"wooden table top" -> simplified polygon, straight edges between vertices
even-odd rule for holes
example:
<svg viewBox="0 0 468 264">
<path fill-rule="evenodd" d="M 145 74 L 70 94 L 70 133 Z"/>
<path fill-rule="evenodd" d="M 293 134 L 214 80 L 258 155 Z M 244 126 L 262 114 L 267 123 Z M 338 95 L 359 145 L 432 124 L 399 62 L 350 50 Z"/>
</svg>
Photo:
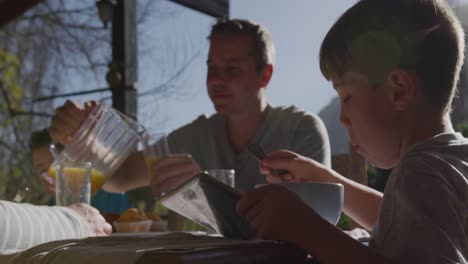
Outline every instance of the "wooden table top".
<svg viewBox="0 0 468 264">
<path fill-rule="evenodd" d="M 154 264 L 165 263 L 170 264 L 174 263 L 181 264 L 212 264 L 216 263 L 231 264 L 264 264 L 269 263 L 274 264 L 278 263 L 299 264 L 315 264 L 319 262 L 309 257 L 303 250 L 287 244 L 279 243 L 261 243 L 257 245 L 252 245 L 215 248 L 188 249 L 154 252 L 146 253 L 138 260 L 137 264 Z"/>
</svg>

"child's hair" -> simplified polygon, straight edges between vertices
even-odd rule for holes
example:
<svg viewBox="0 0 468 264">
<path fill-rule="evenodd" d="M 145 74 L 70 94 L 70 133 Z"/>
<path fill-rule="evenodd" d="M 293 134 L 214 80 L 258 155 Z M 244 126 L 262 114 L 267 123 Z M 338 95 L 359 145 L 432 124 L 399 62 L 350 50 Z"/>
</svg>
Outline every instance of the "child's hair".
<svg viewBox="0 0 468 264">
<path fill-rule="evenodd" d="M 445 112 L 449 110 L 455 91 L 464 57 L 464 35 L 462 26 L 445 0 L 361 0 L 343 14 L 330 30 L 323 41 L 320 52 L 320 66 L 322 73 L 327 80 L 341 76 L 346 72 L 351 70 L 364 74 L 377 87 L 383 82 L 390 71 L 397 68 L 406 70 L 414 74 L 420 79 L 425 90 L 424 94 L 427 102 Z"/>
<path fill-rule="evenodd" d="M 48 129 L 43 129 L 32 132 L 29 142 L 29 147 L 31 151 L 32 151 L 40 147 L 47 146 L 49 146 L 52 142 L 52 140 L 48 131 Z M 56 142 L 56 147 L 62 150 L 63 146 L 57 143 Z"/>
</svg>

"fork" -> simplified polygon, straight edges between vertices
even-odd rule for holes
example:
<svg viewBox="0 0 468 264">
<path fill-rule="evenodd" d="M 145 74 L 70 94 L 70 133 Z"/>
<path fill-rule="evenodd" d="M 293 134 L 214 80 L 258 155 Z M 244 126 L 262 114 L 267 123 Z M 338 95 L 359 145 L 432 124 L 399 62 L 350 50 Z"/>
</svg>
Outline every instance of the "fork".
<svg viewBox="0 0 468 264">
<path fill-rule="evenodd" d="M 260 145 L 256 143 L 251 143 L 253 144 L 249 144 L 247 148 L 249 152 L 253 155 L 260 161 L 264 160 L 267 156 L 263 149 Z M 288 181 L 284 178 L 284 174 L 288 173 L 287 172 L 286 170 L 272 170 L 272 174 L 275 176 L 279 177 L 283 182 L 287 182 Z"/>
</svg>

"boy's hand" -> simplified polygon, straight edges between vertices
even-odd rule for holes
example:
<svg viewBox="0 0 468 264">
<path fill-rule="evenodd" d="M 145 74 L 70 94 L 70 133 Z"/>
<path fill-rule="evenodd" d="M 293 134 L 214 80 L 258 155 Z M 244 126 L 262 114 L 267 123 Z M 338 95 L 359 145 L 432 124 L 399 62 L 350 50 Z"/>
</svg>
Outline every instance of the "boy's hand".
<svg viewBox="0 0 468 264">
<path fill-rule="evenodd" d="M 199 166 L 189 154 L 177 154 L 175 155 L 170 155 L 157 159 L 152 166 L 150 173 L 151 180 L 150 185 L 154 197 L 159 198 L 161 195 L 170 191 L 191 178 L 201 171 Z"/>
<path fill-rule="evenodd" d="M 74 204 L 68 207 L 83 217 L 89 225 L 92 232 L 91 236 L 106 236 L 112 234 L 112 228 L 110 224 L 106 222 L 104 218 L 97 209 L 87 204 L 80 203 L 78 204 Z"/>
<path fill-rule="evenodd" d="M 66 145 L 68 143 L 84 121 L 97 104 L 98 103 L 94 101 L 90 101 L 85 103 L 84 107 L 81 107 L 76 101 L 67 100 L 64 105 L 56 109 L 50 125 L 49 132 L 53 140 L 62 144 L 62 145 Z"/>
<path fill-rule="evenodd" d="M 304 203 L 302 199 L 298 197 L 295 193 L 279 185 L 268 185 L 244 194 L 237 204 L 236 208 L 239 214 L 246 218 L 256 232 L 259 238 L 283 241 L 295 243 L 302 240 L 303 230 L 307 225 L 311 215 L 312 209 Z"/>
<path fill-rule="evenodd" d="M 280 150 L 268 154 L 267 158 L 260 162 L 260 167 L 259 169 L 261 173 L 266 175 L 266 178 L 269 183 L 281 183 L 283 180 L 273 173 L 274 170 L 283 170 L 288 172 L 281 177 L 289 182 L 326 182 L 331 180 L 328 171 L 329 169 L 322 164 L 316 161 L 293 152 L 285 150 Z"/>
</svg>

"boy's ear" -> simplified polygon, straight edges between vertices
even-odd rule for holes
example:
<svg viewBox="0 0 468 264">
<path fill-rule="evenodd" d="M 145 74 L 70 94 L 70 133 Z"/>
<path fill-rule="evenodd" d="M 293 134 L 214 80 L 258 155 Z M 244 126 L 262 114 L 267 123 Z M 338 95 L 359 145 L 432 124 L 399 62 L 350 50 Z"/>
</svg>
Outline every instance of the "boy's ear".
<svg viewBox="0 0 468 264">
<path fill-rule="evenodd" d="M 408 106 L 412 104 L 415 99 L 416 91 L 416 80 L 415 76 L 407 71 L 398 69 L 392 71 L 388 74 L 389 92 L 390 99 L 394 106 L 396 110 L 404 110 L 408 108 Z"/>
<path fill-rule="evenodd" d="M 260 88 L 261 87 L 266 87 L 268 84 L 272 76 L 273 70 L 273 65 L 271 64 L 267 64 L 262 70 L 262 79 Z"/>
</svg>

